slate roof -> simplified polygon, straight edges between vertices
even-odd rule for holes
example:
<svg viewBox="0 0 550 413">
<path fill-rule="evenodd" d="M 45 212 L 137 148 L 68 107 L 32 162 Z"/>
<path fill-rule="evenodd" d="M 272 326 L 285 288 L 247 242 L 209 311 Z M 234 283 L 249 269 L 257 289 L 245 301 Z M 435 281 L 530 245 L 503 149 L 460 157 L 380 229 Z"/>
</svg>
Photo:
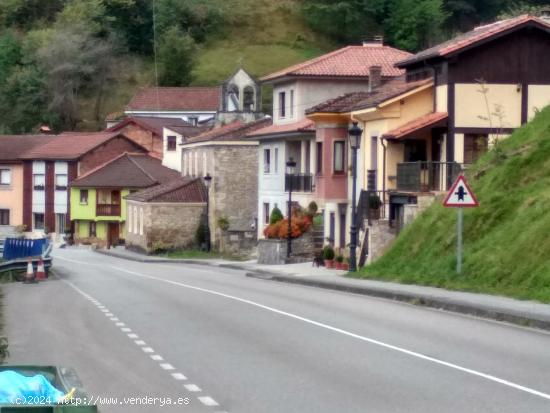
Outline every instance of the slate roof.
<svg viewBox="0 0 550 413">
<path fill-rule="evenodd" d="M 125 153 L 117 157 L 79 177 L 71 183 L 71 186 L 77 187 L 112 188 L 144 188 L 159 184 L 166 183 L 174 180 L 180 178 L 180 173 L 162 165 L 161 160 L 145 154 L 135 154 Z"/>
<path fill-rule="evenodd" d="M 481 26 L 447 41 L 425 50 L 424 50 L 397 63 L 398 67 L 403 68 L 411 64 L 435 57 L 444 57 L 453 54 L 499 35 L 515 30 L 529 24 L 533 24 L 547 30 L 550 30 L 550 24 L 542 19 L 529 15 L 523 15 L 517 17 L 500 21 L 487 25 Z"/>
<path fill-rule="evenodd" d="M 448 118 L 448 112 L 433 112 L 419 117 L 403 125 L 384 134 L 383 137 L 387 139 L 400 139 L 408 136 L 413 133 L 421 130 L 435 125 L 442 122 Z"/>
<path fill-rule="evenodd" d="M 184 128 L 190 133 L 200 134 L 202 131 L 201 127 L 194 126 L 180 118 L 152 117 L 131 116 L 126 118 L 116 125 L 106 130 L 112 132 L 120 130 L 129 124 L 133 123 L 160 136 L 163 136 L 163 127 L 173 128 L 175 127 Z"/>
<path fill-rule="evenodd" d="M 128 111 L 217 111 L 220 105 L 221 87 L 150 87 L 140 89 L 132 99 L 125 109 Z"/>
<path fill-rule="evenodd" d="M 43 145 L 51 141 L 55 137 L 51 135 L 0 135 L 0 162 L 14 161 L 18 161 L 22 159 L 24 154 L 41 145 Z"/>
<path fill-rule="evenodd" d="M 142 202 L 163 202 L 186 203 L 201 203 L 206 202 L 207 196 L 207 190 L 203 182 L 202 178 L 198 178 L 180 177 L 180 178 L 167 183 L 154 186 L 134 193 L 126 196 L 124 199 Z"/>
<path fill-rule="evenodd" d="M 351 93 L 326 101 L 307 110 L 305 114 L 322 113 L 345 113 L 377 106 L 385 101 L 399 96 L 423 86 L 433 84 L 433 79 L 427 79 L 411 82 L 406 82 L 403 77 L 398 79 L 391 80 L 383 84 L 378 88 L 370 92 L 364 91 Z"/>
<path fill-rule="evenodd" d="M 337 77 L 368 78 L 369 74 L 369 68 L 372 66 L 382 66 L 382 77 L 392 77 L 401 75 L 405 73 L 394 64 L 407 58 L 412 55 L 407 52 L 387 46 L 379 45 L 365 45 L 363 46 L 348 46 L 299 64 L 286 68 L 263 77 L 261 81 L 268 81 L 288 76 L 317 77 Z"/>
<path fill-rule="evenodd" d="M 241 120 L 238 120 L 217 128 L 212 129 L 188 140 L 185 144 L 214 141 L 236 141 L 245 139 L 249 140 L 247 136 L 249 134 L 260 129 L 270 126 L 272 123 L 272 118 L 266 118 L 248 123 Z"/>
<path fill-rule="evenodd" d="M 282 135 L 294 133 L 310 133 L 315 132 L 315 126 L 314 122 L 308 119 L 304 119 L 297 122 L 287 124 L 283 124 L 271 125 L 248 133 L 247 136 L 250 138 L 259 138 L 265 136 L 278 135 Z"/>
<path fill-rule="evenodd" d="M 36 146 L 23 154 L 22 159 L 66 160 L 72 160 L 77 159 L 88 152 L 98 147 L 113 138 L 119 136 L 125 136 L 117 132 L 68 132 L 59 135 L 53 136 L 43 145 Z"/>
</svg>

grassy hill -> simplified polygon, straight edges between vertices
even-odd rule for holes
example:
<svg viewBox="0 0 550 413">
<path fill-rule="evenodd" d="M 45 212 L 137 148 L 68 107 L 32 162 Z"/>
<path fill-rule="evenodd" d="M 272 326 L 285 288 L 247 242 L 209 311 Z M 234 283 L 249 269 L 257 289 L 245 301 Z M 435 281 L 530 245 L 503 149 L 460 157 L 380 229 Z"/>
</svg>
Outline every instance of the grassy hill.
<svg viewBox="0 0 550 413">
<path fill-rule="evenodd" d="M 456 224 L 456 210 L 442 208 L 440 199 L 403 231 L 389 251 L 379 260 L 358 273 L 359 277 L 372 278 L 503 295 L 524 299 L 535 299 L 550 304 L 550 106 L 537 115 L 533 121 L 515 132 L 511 137 L 500 142 L 501 156 L 494 150 L 485 155 L 467 174 L 472 187 L 480 202 L 479 208 L 464 211 L 464 258 L 463 275 L 455 274 Z"/>
</svg>

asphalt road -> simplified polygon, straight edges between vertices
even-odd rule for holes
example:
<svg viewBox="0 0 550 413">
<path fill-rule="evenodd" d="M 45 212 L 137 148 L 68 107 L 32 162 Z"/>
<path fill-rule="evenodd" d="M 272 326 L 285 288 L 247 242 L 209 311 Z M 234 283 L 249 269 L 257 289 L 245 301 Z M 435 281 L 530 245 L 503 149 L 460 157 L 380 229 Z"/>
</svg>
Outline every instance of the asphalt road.
<svg viewBox="0 0 550 413">
<path fill-rule="evenodd" d="M 58 277 L 37 285 L 12 284 L 5 286 L 7 330 L 10 341 L 10 363 L 53 364 L 74 366 L 91 397 L 116 398 L 116 405 L 101 404 L 101 412 L 146 411 L 215 412 L 328 412 L 424 413 L 429 412 L 550 412 L 550 335 L 539 331 L 378 299 L 245 277 L 244 272 L 197 265 L 134 263 L 79 249 L 55 250 L 55 266 Z M 174 407 L 125 405 L 122 397 L 188 398 L 190 404 Z"/>
</svg>

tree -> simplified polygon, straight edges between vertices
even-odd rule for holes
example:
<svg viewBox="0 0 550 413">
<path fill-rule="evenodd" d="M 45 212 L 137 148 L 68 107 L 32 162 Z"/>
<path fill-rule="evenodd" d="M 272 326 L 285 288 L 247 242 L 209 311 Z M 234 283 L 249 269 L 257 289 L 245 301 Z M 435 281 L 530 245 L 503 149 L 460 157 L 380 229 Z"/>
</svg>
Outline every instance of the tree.
<svg viewBox="0 0 550 413">
<path fill-rule="evenodd" d="M 2 85 L 19 62 L 21 57 L 21 45 L 10 31 L 8 31 L 0 35 L 0 86 Z"/>
<path fill-rule="evenodd" d="M 193 39 L 190 35 L 182 33 L 180 29 L 176 27 L 172 27 L 163 35 L 158 48 L 159 72 L 159 83 L 164 86 L 185 86 L 189 85 L 192 79 L 192 70 L 195 59 L 196 45 Z"/>
<path fill-rule="evenodd" d="M 13 26 L 24 28 L 29 28 L 35 26 L 37 22 L 52 22 L 59 11 L 61 11 L 67 2 L 67 0 L 0 0 L 0 23 L 8 27 Z"/>
</svg>

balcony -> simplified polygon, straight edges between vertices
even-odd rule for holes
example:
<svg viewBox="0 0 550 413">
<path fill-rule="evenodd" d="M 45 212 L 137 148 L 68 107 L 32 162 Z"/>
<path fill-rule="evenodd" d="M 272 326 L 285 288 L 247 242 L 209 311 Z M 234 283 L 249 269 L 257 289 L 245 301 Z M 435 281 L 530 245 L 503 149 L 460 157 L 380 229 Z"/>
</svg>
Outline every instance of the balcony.
<svg viewBox="0 0 550 413">
<path fill-rule="evenodd" d="M 97 204 L 96 207 L 96 216 L 113 216 L 120 217 L 121 213 L 121 206 L 118 204 Z"/>
<path fill-rule="evenodd" d="M 454 162 L 444 162 L 420 161 L 418 162 L 406 162 L 397 164 L 397 190 L 411 192 L 432 192 L 447 191 L 450 187 L 456 178 L 462 171 L 462 166 Z"/>
<path fill-rule="evenodd" d="M 293 192 L 314 192 L 315 188 L 313 174 L 291 174 L 293 175 L 285 174 L 285 190 L 287 193 L 291 187 Z"/>
</svg>

